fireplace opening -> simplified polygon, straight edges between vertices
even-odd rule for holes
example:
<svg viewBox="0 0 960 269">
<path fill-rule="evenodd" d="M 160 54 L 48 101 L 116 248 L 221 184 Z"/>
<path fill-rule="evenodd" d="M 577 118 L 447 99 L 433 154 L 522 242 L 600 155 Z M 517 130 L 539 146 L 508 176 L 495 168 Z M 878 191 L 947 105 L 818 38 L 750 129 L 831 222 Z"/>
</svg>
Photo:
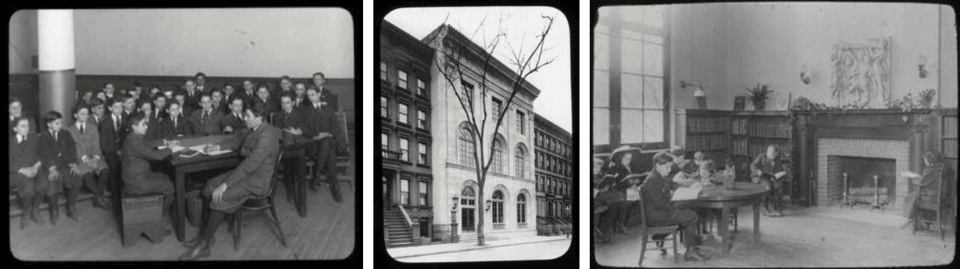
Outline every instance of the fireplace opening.
<svg viewBox="0 0 960 269">
<path fill-rule="evenodd" d="M 896 199 L 896 159 L 862 157 L 829 155 L 828 160 L 828 171 L 831 183 L 830 201 L 844 205 L 864 204 L 878 206 L 892 204 Z"/>
</svg>

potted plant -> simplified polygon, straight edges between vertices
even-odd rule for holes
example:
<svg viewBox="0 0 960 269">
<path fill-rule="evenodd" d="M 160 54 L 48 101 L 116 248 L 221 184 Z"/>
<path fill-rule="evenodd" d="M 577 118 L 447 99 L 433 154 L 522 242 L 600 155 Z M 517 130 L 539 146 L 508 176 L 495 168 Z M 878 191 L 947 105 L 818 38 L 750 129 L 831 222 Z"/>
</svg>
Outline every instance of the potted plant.
<svg viewBox="0 0 960 269">
<path fill-rule="evenodd" d="M 752 102 L 754 104 L 755 110 L 764 110 L 766 100 L 769 98 L 769 93 L 772 92 L 767 85 L 758 83 L 757 87 L 750 88 L 746 88 L 747 94 L 748 92 L 748 97 Z"/>
</svg>

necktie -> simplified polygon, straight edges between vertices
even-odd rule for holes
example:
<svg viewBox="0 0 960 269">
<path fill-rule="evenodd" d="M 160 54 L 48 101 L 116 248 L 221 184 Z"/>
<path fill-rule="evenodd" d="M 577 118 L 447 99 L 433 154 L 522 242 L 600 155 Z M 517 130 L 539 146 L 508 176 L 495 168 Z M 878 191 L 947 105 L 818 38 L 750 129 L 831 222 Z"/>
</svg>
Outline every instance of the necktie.
<svg viewBox="0 0 960 269">
<path fill-rule="evenodd" d="M 82 135 L 84 132 L 84 127 L 82 123 L 80 126 L 79 124 L 79 128 Z"/>
<path fill-rule="evenodd" d="M 119 132 L 120 116 L 116 116 L 115 114 L 114 119 L 114 123 L 115 131 L 118 132 Z"/>
<path fill-rule="evenodd" d="M 173 118 L 174 127 L 176 128 L 177 126 L 177 119 L 175 118 Z"/>
<path fill-rule="evenodd" d="M 201 123 L 205 123 L 206 119 L 206 116 L 207 118 L 209 112 L 206 112 L 206 111 L 202 113 L 201 122 Z"/>
</svg>

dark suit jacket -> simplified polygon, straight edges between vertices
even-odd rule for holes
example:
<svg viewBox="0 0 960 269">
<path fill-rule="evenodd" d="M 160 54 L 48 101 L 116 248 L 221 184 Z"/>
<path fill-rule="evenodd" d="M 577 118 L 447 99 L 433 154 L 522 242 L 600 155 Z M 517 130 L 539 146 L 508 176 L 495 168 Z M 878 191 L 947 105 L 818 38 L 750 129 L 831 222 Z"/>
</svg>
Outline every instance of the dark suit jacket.
<svg viewBox="0 0 960 269">
<path fill-rule="evenodd" d="M 128 119 L 127 117 L 122 118 L 119 128 L 119 133 L 114 128 L 114 123 L 112 114 L 106 114 L 103 118 L 99 128 L 100 140 L 100 144 L 104 154 L 115 154 L 119 151 L 122 144 L 123 137 L 129 132 L 129 128 L 126 123 Z"/>
<path fill-rule="evenodd" d="M 161 122 L 163 118 L 168 118 L 169 116 L 167 112 L 163 110 L 154 110 L 154 111 L 150 116 L 150 121 L 153 122 Z"/>
<path fill-rule="evenodd" d="M 219 125 L 220 130 L 223 131 L 223 129 L 230 126 L 233 130 L 235 134 L 238 130 L 246 128 L 246 124 L 244 120 L 235 116 L 232 114 L 228 114 L 223 116 L 220 120 Z M 199 120 L 199 115 L 198 118 Z"/>
<path fill-rule="evenodd" d="M 325 106 L 332 107 L 334 112 L 339 111 L 338 102 L 338 96 L 333 93 L 329 88 L 324 88 L 320 93 L 320 101 L 325 104 L 323 105 Z"/>
<path fill-rule="evenodd" d="M 209 117 L 205 122 L 201 122 L 201 117 L 203 110 L 196 110 L 186 118 L 193 124 L 195 133 L 205 135 L 213 135 L 222 134 L 222 128 L 220 127 L 220 123 L 223 117 L 223 114 L 216 110 L 211 111 Z"/>
<path fill-rule="evenodd" d="M 227 102 L 228 99 L 224 99 L 219 102 L 211 102 L 212 107 L 213 105 L 213 110 L 221 112 L 219 113 L 221 114 L 225 114 L 229 112 L 229 105 Z"/>
<path fill-rule="evenodd" d="M 751 177 L 756 177 L 758 171 L 761 171 L 764 175 L 772 178 L 773 175 L 779 172 L 785 171 L 784 162 L 783 158 L 780 156 L 772 160 L 766 157 L 766 153 L 760 153 L 750 165 Z"/>
<path fill-rule="evenodd" d="M 39 156 L 43 163 L 41 169 L 45 171 L 53 166 L 57 166 L 58 170 L 64 171 L 68 171 L 69 167 L 68 164 L 79 164 L 76 151 L 77 150 L 75 142 L 71 134 L 65 129 L 60 129 L 55 140 L 50 131 L 44 131 L 39 136 L 38 143 L 40 151 Z"/>
<path fill-rule="evenodd" d="M 9 159 L 9 172 L 13 174 L 18 172 L 20 168 L 33 166 L 35 164 L 40 160 L 38 156 L 37 145 L 38 139 L 36 135 L 32 132 L 27 135 L 25 140 L 19 144 L 15 135 L 9 136 Z"/>
<path fill-rule="evenodd" d="M 249 94 L 246 93 L 245 90 L 241 88 L 239 91 L 235 91 L 235 93 L 239 96 L 244 99 L 244 101 L 245 105 L 249 105 L 252 103 L 253 99 L 257 98 L 256 94 L 256 90 L 253 91 Z"/>
<path fill-rule="evenodd" d="M 174 121 L 170 118 L 164 118 L 161 122 L 161 136 L 164 138 L 174 138 L 180 135 L 192 135 L 197 133 L 194 123 L 181 115 L 176 119 L 176 125 L 174 125 Z"/>
<path fill-rule="evenodd" d="M 269 115 L 275 112 L 280 110 L 280 106 L 274 98 L 269 98 L 265 101 L 259 98 L 254 98 L 252 103 L 252 107 L 257 108 L 265 112 Z"/>
<path fill-rule="evenodd" d="M 197 110 L 201 109 L 201 107 L 199 103 L 201 98 L 201 92 L 199 91 L 194 91 L 193 95 L 192 96 L 185 90 L 184 89 L 185 102 L 184 107 L 186 107 L 192 110 Z"/>
<path fill-rule="evenodd" d="M 33 118 L 24 113 L 20 116 L 27 117 L 30 124 L 30 129 L 29 133 L 30 133 L 34 134 L 38 132 L 38 127 L 35 122 Z M 14 136 L 15 132 L 13 130 L 14 124 L 14 119 L 9 119 L 8 122 L 9 120 L 8 130 L 9 136 Z"/>
<path fill-rule="evenodd" d="M 290 113 L 286 113 L 282 110 L 274 113 L 272 117 L 271 124 L 282 130 L 282 140 L 285 145 L 309 141 L 309 139 L 303 136 L 295 136 L 283 130 L 290 128 L 296 128 L 303 129 L 303 121 L 300 109 L 293 109 Z"/>
<path fill-rule="evenodd" d="M 148 127 L 144 139 L 147 140 L 151 140 L 158 139 L 162 137 L 162 131 L 161 120 L 155 119 L 148 116 L 147 121 Z"/>
<path fill-rule="evenodd" d="M 172 154 L 170 150 L 158 150 L 150 147 L 145 141 L 143 136 L 131 132 L 125 139 L 123 145 L 122 162 L 122 177 L 125 184 L 124 189 L 132 193 L 137 193 L 141 186 L 149 186 L 154 184 L 144 183 L 148 180 L 148 176 L 151 172 L 150 167 L 150 161 L 159 161 Z"/>
<path fill-rule="evenodd" d="M 649 174 L 647 179 L 642 184 L 643 194 L 646 216 L 648 220 L 652 221 L 668 219 L 669 214 L 676 210 L 670 200 L 672 196 L 671 190 L 672 186 L 671 181 L 663 177 L 659 172 L 654 171 Z"/>
<path fill-rule="evenodd" d="M 240 148 L 240 155 L 245 158 L 235 169 L 231 171 L 225 182 L 230 188 L 240 187 L 258 195 L 264 194 L 268 190 L 272 175 L 280 149 L 280 142 L 281 130 L 265 122 L 253 130 L 246 132 L 243 136 Z"/>
</svg>

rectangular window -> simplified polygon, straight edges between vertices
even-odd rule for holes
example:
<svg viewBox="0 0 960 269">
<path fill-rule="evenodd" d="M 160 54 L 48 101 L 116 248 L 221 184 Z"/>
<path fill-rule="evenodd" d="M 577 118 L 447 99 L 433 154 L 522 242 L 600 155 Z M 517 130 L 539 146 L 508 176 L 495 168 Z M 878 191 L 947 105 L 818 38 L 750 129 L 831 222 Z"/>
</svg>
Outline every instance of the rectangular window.
<svg viewBox="0 0 960 269">
<path fill-rule="evenodd" d="M 597 150 L 608 151 L 615 145 L 630 145 L 649 148 L 666 148 L 669 126 L 667 103 L 670 89 L 665 81 L 668 76 L 670 38 L 669 27 L 665 26 L 667 14 L 666 6 L 640 6 L 638 7 L 604 7 L 600 12 L 600 18 L 594 32 L 593 107 L 593 139 Z"/>
<path fill-rule="evenodd" d="M 427 146 L 424 142 L 420 142 L 418 146 L 418 150 L 419 162 L 421 164 L 429 164 L 428 161 L 428 155 Z"/>
<path fill-rule="evenodd" d="M 408 85 L 407 86 L 408 82 L 407 73 L 401 70 L 398 70 L 398 87 L 402 89 L 407 89 Z"/>
<path fill-rule="evenodd" d="M 502 102 L 498 99 L 496 98 L 492 98 L 492 110 L 491 112 L 493 116 L 493 122 L 495 123 L 499 120 L 500 114 L 502 107 Z"/>
<path fill-rule="evenodd" d="M 381 146 L 382 150 L 386 151 L 389 150 L 389 135 L 386 133 L 381 133 Z"/>
<path fill-rule="evenodd" d="M 462 101 L 465 105 L 469 106 L 470 104 L 469 100 L 472 100 L 472 96 L 474 87 L 473 85 L 465 82 L 463 82 L 462 85 L 462 90 L 460 94 L 461 96 Z"/>
<path fill-rule="evenodd" d="M 417 79 L 417 88 L 418 90 L 417 94 L 422 96 L 426 96 L 427 94 L 427 92 L 426 85 L 424 81 L 420 79 Z"/>
<path fill-rule="evenodd" d="M 400 103 L 398 105 L 398 119 L 397 119 L 399 123 L 408 124 L 408 108 L 406 104 Z"/>
<path fill-rule="evenodd" d="M 517 132 L 522 135 L 525 134 L 525 114 L 519 110 L 517 112 Z"/>
<path fill-rule="evenodd" d="M 426 112 L 422 111 L 423 110 L 418 110 L 418 125 L 417 127 L 421 129 L 426 129 L 427 127 L 427 116 Z"/>
<path fill-rule="evenodd" d="M 407 138 L 400 138 L 400 144 L 401 160 L 408 161 L 409 161 L 409 154 L 408 156 L 409 151 L 408 146 L 409 146 L 409 142 Z"/>
<path fill-rule="evenodd" d="M 388 99 L 385 97 L 381 96 L 380 99 L 380 113 L 381 117 L 389 117 L 388 112 Z"/>
<path fill-rule="evenodd" d="M 387 81 L 387 66 L 385 62 L 380 62 L 380 79 L 384 81 Z"/>
<path fill-rule="evenodd" d="M 401 179 L 400 188 L 400 200 L 401 204 L 405 205 L 409 205 L 409 180 L 407 179 Z"/>
<path fill-rule="evenodd" d="M 424 206 L 428 206 L 428 191 L 429 193 L 428 183 L 424 181 L 420 181 L 419 184 L 419 205 Z"/>
</svg>

